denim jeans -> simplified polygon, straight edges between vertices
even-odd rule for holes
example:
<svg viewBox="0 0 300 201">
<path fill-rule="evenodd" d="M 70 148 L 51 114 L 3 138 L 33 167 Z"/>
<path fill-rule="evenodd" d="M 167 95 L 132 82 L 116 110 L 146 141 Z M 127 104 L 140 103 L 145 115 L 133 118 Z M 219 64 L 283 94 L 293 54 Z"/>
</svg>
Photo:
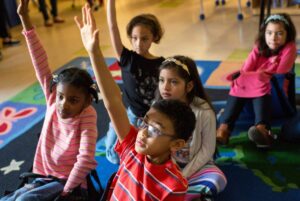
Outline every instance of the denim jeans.
<svg viewBox="0 0 300 201">
<path fill-rule="evenodd" d="M 39 8 L 43 15 L 43 17 L 45 21 L 49 19 L 49 15 L 48 14 L 46 2 L 45 1 L 47 0 L 39 0 Z M 53 17 L 56 17 L 57 15 L 57 0 L 50 0 L 51 8 L 51 13 Z"/>
<path fill-rule="evenodd" d="M 16 190 L 16 191 L 1 198 L 0 201 L 51 201 L 55 199 L 63 190 L 64 186 L 63 184 L 57 181 L 50 180 L 46 180 L 42 178 L 36 178 L 32 183 L 28 184 L 21 188 Z"/>
<path fill-rule="evenodd" d="M 114 149 L 117 142 L 117 137 L 114 129 L 111 122 L 109 124 L 109 129 L 106 136 L 106 142 L 105 140 L 106 150 L 106 156 L 107 160 L 114 164 L 119 164 L 119 157 L 117 153 L 116 153 Z M 130 108 L 131 107 L 128 107 L 127 112 L 128 117 L 131 124 L 136 126 L 138 117 L 134 114 Z"/>
<path fill-rule="evenodd" d="M 271 95 L 265 95 L 260 97 L 254 98 L 243 98 L 231 96 L 229 95 L 225 109 L 225 110 L 220 119 L 220 123 L 224 123 L 228 125 L 230 130 L 233 130 L 235 122 L 239 116 L 240 113 L 247 102 L 252 102 L 255 116 L 255 125 L 259 124 L 263 124 L 267 126 L 267 128 L 270 128 L 271 106 Z"/>
<path fill-rule="evenodd" d="M 11 36 L 9 32 L 9 28 L 7 22 L 7 14 L 4 2 L 4 0 L 1 0 L 0 3 L 0 37 L 3 38 L 7 38 Z"/>
</svg>

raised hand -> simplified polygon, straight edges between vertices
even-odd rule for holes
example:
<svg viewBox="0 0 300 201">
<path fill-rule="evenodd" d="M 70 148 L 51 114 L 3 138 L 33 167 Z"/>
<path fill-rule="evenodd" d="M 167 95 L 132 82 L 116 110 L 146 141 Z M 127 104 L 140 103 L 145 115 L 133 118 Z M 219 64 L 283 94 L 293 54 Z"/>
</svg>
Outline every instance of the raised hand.
<svg viewBox="0 0 300 201">
<path fill-rule="evenodd" d="M 19 5 L 17 9 L 17 12 L 21 20 L 23 28 L 27 31 L 33 28 L 29 15 L 28 5 L 29 1 L 30 0 L 21 0 Z"/>
<path fill-rule="evenodd" d="M 28 6 L 29 0 L 21 0 L 19 5 L 17 9 L 17 12 L 19 16 L 29 15 L 28 14 Z"/>
<path fill-rule="evenodd" d="M 90 53 L 94 51 L 95 49 L 99 48 L 99 31 L 96 27 L 96 24 L 95 19 L 92 13 L 92 11 L 88 4 L 86 4 L 82 9 L 82 17 L 81 21 L 76 15 L 74 19 L 80 31 L 83 44 L 86 50 Z"/>
</svg>

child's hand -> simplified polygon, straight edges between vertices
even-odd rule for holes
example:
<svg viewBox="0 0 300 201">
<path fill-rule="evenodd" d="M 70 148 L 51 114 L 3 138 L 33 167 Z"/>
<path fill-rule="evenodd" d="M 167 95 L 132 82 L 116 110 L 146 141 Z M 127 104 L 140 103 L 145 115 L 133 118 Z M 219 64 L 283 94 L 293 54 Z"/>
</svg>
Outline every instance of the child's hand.
<svg viewBox="0 0 300 201">
<path fill-rule="evenodd" d="M 270 81 L 271 77 L 272 77 L 272 73 L 262 70 L 260 70 L 259 73 L 259 79 L 262 81 Z"/>
<path fill-rule="evenodd" d="M 21 0 L 17 10 L 18 15 L 19 14 L 22 24 L 23 28 L 27 31 L 32 29 L 33 27 L 33 26 L 30 19 L 28 12 L 28 6 L 29 0 Z"/>
<path fill-rule="evenodd" d="M 226 80 L 228 81 L 232 81 L 238 78 L 241 74 L 241 72 L 240 71 L 236 71 L 232 73 L 230 73 L 230 74 L 226 76 Z"/>
<path fill-rule="evenodd" d="M 278 62 L 278 56 L 277 55 L 272 57 L 271 56 L 270 62 L 273 64 L 277 64 Z"/>
<path fill-rule="evenodd" d="M 21 0 L 19 5 L 17 9 L 17 12 L 20 17 L 27 15 L 28 15 L 28 6 L 29 0 Z"/>
<path fill-rule="evenodd" d="M 91 8 L 90 8 L 87 3 L 82 9 L 82 20 L 79 20 L 79 19 L 76 15 L 74 19 L 81 33 L 82 42 L 83 42 L 85 48 L 88 52 L 92 52 L 93 51 L 97 48 L 99 48 L 99 31 L 96 27 L 96 24 L 94 16 L 93 16 Z"/>
</svg>

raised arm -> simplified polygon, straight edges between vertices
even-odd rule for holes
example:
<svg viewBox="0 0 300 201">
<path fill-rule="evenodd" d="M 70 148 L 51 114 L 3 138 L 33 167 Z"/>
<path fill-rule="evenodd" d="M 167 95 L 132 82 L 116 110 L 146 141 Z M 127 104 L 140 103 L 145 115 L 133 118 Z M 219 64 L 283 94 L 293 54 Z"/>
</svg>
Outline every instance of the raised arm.
<svg viewBox="0 0 300 201">
<path fill-rule="evenodd" d="M 108 0 L 107 3 L 107 18 L 110 35 L 112 45 L 116 54 L 117 60 L 119 61 L 123 49 L 123 45 L 121 39 L 119 30 L 116 17 L 116 13 L 115 0 Z"/>
<path fill-rule="evenodd" d="M 130 125 L 128 117 L 126 111 L 125 107 L 122 101 L 121 92 L 118 86 L 115 82 L 111 74 L 106 65 L 101 51 L 99 45 L 99 36 L 98 38 L 99 31 L 96 27 L 95 20 L 91 10 L 87 4 L 82 8 L 82 20 L 79 20 L 77 16 L 75 19 L 77 25 L 80 30 L 83 43 L 89 55 L 96 78 L 97 83 L 100 89 L 101 94 L 103 98 L 104 104 L 107 110 L 113 125 L 118 137 L 119 141 L 122 142 L 125 137 L 130 129 Z"/>
<path fill-rule="evenodd" d="M 35 71 L 38 80 L 41 85 L 47 101 L 51 96 L 49 89 L 50 81 L 52 78 L 51 70 L 50 69 L 48 63 L 47 55 L 45 50 L 42 45 L 37 35 L 31 22 L 28 10 L 28 6 L 29 0 L 21 0 L 19 5 L 17 11 L 22 23 L 23 29 L 23 34 L 25 37 L 31 58 Z"/>
</svg>

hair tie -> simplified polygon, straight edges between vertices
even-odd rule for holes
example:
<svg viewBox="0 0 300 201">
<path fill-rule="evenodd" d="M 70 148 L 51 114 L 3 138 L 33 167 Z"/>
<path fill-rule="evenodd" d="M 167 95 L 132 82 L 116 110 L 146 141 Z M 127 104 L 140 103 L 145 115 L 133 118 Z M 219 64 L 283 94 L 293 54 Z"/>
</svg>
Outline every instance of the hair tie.
<svg viewBox="0 0 300 201">
<path fill-rule="evenodd" d="M 90 85 L 90 88 L 95 90 L 96 92 L 97 90 L 97 85 L 94 83 Z"/>
<path fill-rule="evenodd" d="M 58 83 L 58 75 L 56 74 L 52 74 L 52 79 L 54 83 Z"/>
<path fill-rule="evenodd" d="M 164 62 L 163 60 L 163 64 L 170 62 L 172 62 L 181 67 L 183 68 L 181 69 L 184 69 L 188 74 L 189 75 L 190 75 L 189 70 L 186 64 L 182 63 L 181 61 L 176 59 L 172 57 L 169 58 L 167 58 Z"/>
<path fill-rule="evenodd" d="M 288 27 L 289 25 L 288 21 L 281 15 L 275 14 L 273 15 L 271 15 L 266 19 L 265 24 L 266 24 L 272 20 L 278 20 L 284 22 Z"/>
</svg>

